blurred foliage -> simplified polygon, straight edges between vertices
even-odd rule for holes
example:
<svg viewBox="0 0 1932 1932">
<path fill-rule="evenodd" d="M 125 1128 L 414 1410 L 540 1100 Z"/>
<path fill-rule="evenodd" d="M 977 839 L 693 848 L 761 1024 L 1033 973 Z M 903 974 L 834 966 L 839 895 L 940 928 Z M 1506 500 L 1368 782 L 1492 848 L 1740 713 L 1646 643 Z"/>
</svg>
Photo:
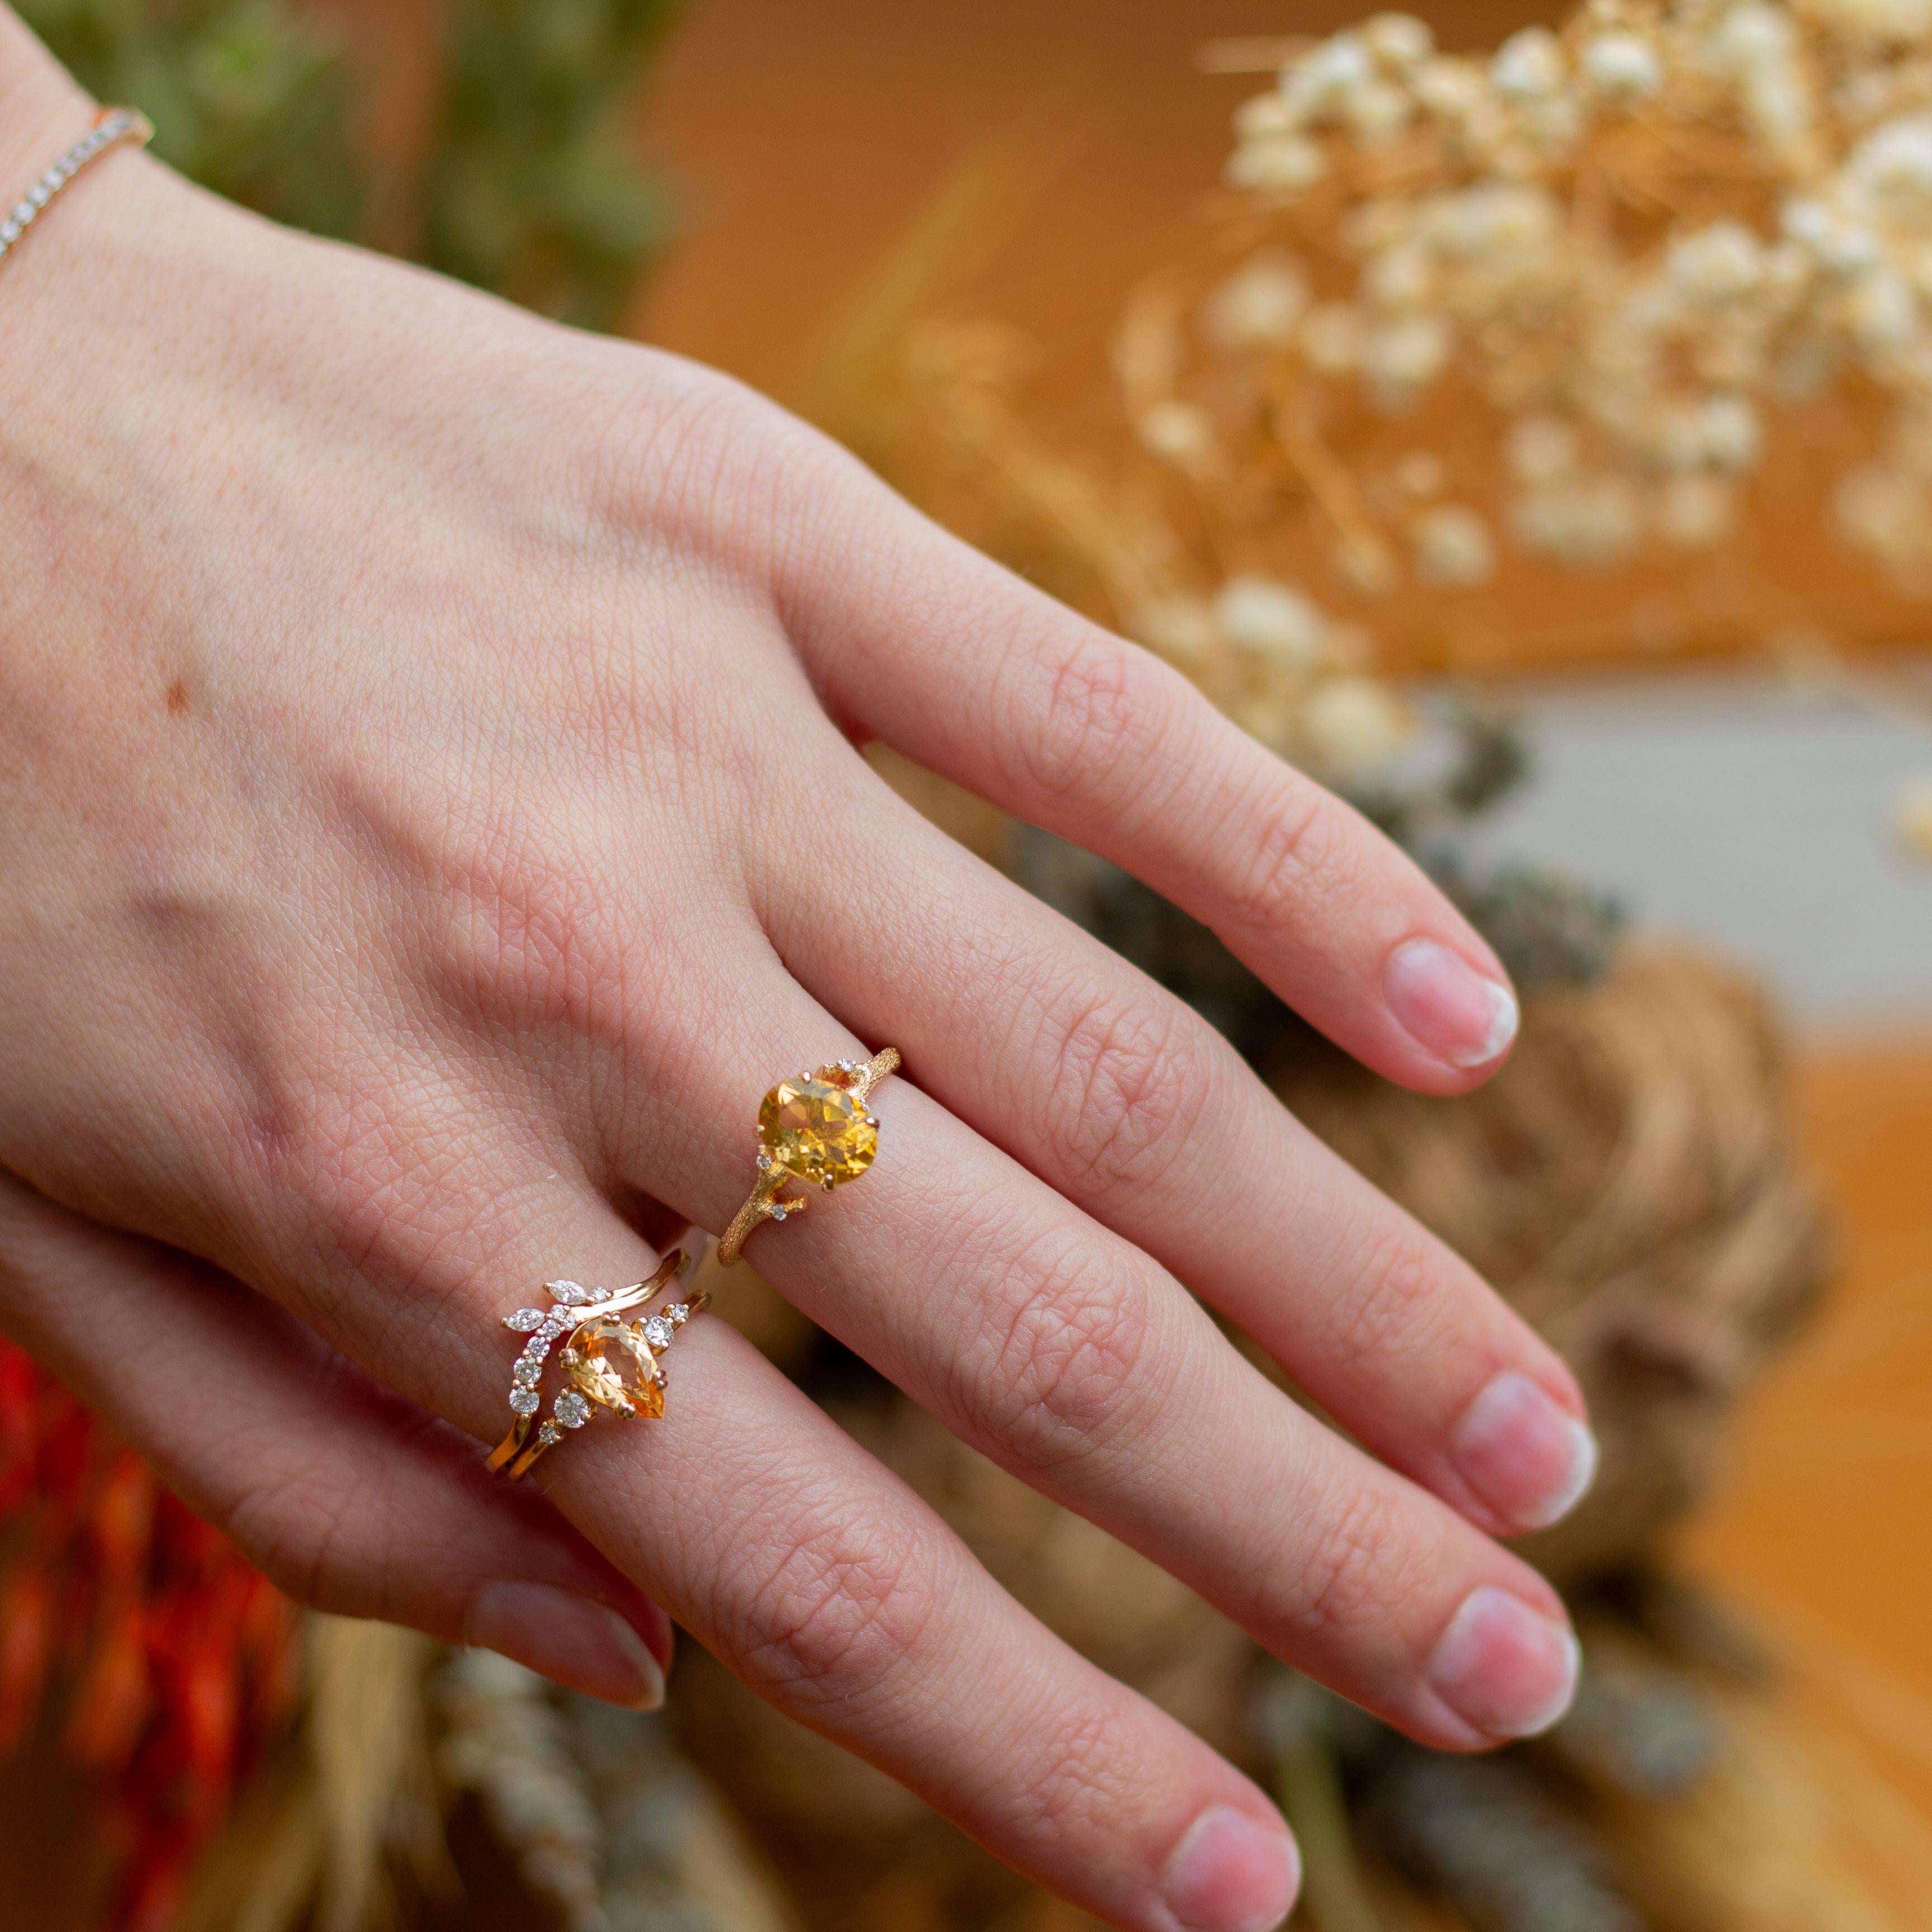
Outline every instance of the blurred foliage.
<svg viewBox="0 0 1932 1932">
<path fill-rule="evenodd" d="M 154 152 L 172 166 L 226 197 L 314 232 L 345 237 L 357 232 L 363 185 L 349 138 L 354 94 L 347 64 L 331 37 L 274 0 L 22 0 L 21 14 L 86 89 L 102 101 L 138 106 L 155 125 Z"/>
<path fill-rule="evenodd" d="M 457 0 L 446 22 L 447 64 L 436 137 L 410 199 L 421 211 L 414 255 L 434 268 L 581 326 L 614 327 L 633 280 L 670 230 L 669 202 L 658 178 L 629 152 L 620 121 L 623 100 L 675 10 L 675 0 Z M 175 168 L 228 198 L 314 233 L 362 239 L 370 171 L 354 140 L 358 77 L 334 34 L 286 0 L 22 0 L 22 16 L 96 98 L 139 106 L 155 124 L 154 152 Z"/>
<path fill-rule="evenodd" d="M 666 235 L 669 212 L 660 183 L 634 161 L 622 142 L 614 110 L 675 10 L 674 0 L 463 0 L 451 28 L 451 69 L 440 146 L 430 177 L 423 260 L 437 269 L 586 327 L 606 328 L 614 320 L 638 264 Z"/>
</svg>

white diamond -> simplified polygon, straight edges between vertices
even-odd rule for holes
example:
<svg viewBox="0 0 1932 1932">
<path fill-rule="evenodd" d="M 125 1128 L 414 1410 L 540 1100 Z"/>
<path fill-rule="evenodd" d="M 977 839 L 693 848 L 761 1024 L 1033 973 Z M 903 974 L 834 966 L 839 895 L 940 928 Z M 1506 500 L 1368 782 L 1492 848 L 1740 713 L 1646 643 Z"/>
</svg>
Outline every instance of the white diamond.
<svg viewBox="0 0 1932 1932">
<path fill-rule="evenodd" d="M 661 1348 L 668 1346 L 675 1332 L 672 1322 L 662 1316 L 654 1316 L 647 1318 L 643 1325 L 645 1340 L 654 1348 Z"/>
<path fill-rule="evenodd" d="M 509 1406 L 514 1412 L 522 1416 L 533 1414 L 540 1405 L 541 1397 L 535 1389 L 516 1386 L 512 1389 L 509 1398 Z"/>
<path fill-rule="evenodd" d="M 538 1442 L 546 1446 L 551 1446 L 562 1439 L 562 1432 L 554 1421 L 546 1420 L 538 1430 Z"/>
<path fill-rule="evenodd" d="M 773 1165 L 772 1156 L 767 1154 L 760 1154 L 757 1159 L 757 1167 L 761 1172 L 768 1172 Z"/>
<path fill-rule="evenodd" d="M 532 1385 L 540 1378 L 542 1370 L 542 1359 L 520 1358 L 513 1367 L 513 1382 L 521 1388 Z"/>
<path fill-rule="evenodd" d="M 545 1311 L 532 1309 L 522 1309 L 509 1317 L 503 1318 L 503 1326 L 514 1332 L 527 1334 L 541 1328 L 546 1321 Z"/>
<path fill-rule="evenodd" d="M 565 1428 L 573 1429 L 582 1426 L 588 1420 L 590 1412 L 589 1403 L 581 1394 L 574 1390 L 566 1391 L 558 1397 L 554 1412 L 556 1418 Z"/>
<path fill-rule="evenodd" d="M 545 1284 L 548 1291 L 557 1301 L 572 1305 L 583 1304 L 598 1298 L 594 1291 L 572 1281 L 560 1280 Z"/>
<path fill-rule="evenodd" d="M 666 1316 L 675 1324 L 681 1324 L 688 1319 L 691 1312 L 688 1305 L 682 1302 L 670 1306 L 665 1311 Z"/>
</svg>

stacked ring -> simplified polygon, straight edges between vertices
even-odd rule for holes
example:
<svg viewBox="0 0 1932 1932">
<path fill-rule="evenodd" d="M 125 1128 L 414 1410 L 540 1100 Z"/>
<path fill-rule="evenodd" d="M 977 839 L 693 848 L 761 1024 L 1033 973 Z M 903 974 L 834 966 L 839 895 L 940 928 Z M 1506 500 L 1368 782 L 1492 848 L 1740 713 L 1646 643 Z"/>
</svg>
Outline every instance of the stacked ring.
<svg viewBox="0 0 1932 1932">
<path fill-rule="evenodd" d="M 602 1412 L 626 1419 L 662 1416 L 667 1376 L 658 1359 L 685 1322 L 709 1300 L 704 1291 L 628 1323 L 620 1318 L 653 1298 L 686 1272 L 692 1258 L 682 1250 L 674 1250 L 647 1280 L 615 1292 L 590 1288 L 565 1280 L 544 1284 L 553 1300 L 549 1309 L 526 1308 L 503 1318 L 503 1326 L 529 1337 L 514 1368 L 508 1401 L 513 1418 L 510 1429 L 488 1458 L 488 1468 L 520 1480 L 545 1450 Z M 548 1418 L 536 1422 L 543 1402 L 539 1385 L 552 1346 L 562 1339 L 560 1360 L 566 1385 L 556 1396 Z"/>
<path fill-rule="evenodd" d="M 720 1240 L 718 1253 L 722 1267 L 736 1263 L 748 1235 L 766 1220 L 782 1221 L 806 1209 L 809 1197 L 781 1197 L 780 1190 L 794 1180 L 829 1191 L 865 1172 L 877 1151 L 878 1121 L 865 1109 L 871 1090 L 902 1064 L 898 1051 L 886 1047 L 862 1065 L 844 1059 L 782 1082 L 765 1094 L 758 1121 L 759 1180 Z"/>
</svg>

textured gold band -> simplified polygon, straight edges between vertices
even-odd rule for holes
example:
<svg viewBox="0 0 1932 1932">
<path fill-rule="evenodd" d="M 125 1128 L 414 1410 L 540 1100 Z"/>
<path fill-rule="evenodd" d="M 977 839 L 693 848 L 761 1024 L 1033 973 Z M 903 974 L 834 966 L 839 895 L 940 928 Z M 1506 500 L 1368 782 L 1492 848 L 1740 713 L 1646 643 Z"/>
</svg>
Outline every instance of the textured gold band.
<svg viewBox="0 0 1932 1932">
<path fill-rule="evenodd" d="M 810 1203 L 807 1196 L 781 1198 L 780 1190 L 794 1180 L 828 1191 L 865 1172 L 876 1154 L 878 1121 L 864 1111 L 870 1092 L 902 1064 L 898 1050 L 888 1047 L 862 1064 L 843 1060 L 780 1083 L 765 1096 L 758 1119 L 760 1179 L 721 1238 L 718 1253 L 721 1266 L 735 1264 L 749 1234 L 766 1220 L 781 1220 L 803 1211 Z"/>
<path fill-rule="evenodd" d="M 615 1292 L 590 1288 L 565 1280 L 544 1284 L 553 1300 L 549 1309 L 526 1308 L 504 1318 L 503 1326 L 529 1337 L 514 1369 L 509 1399 L 512 1424 L 488 1459 L 488 1468 L 520 1480 L 546 1450 L 602 1412 L 626 1419 L 662 1416 L 667 1377 L 658 1359 L 688 1318 L 705 1306 L 709 1298 L 704 1291 L 628 1323 L 620 1318 L 652 1300 L 687 1271 L 692 1259 L 682 1250 L 673 1250 L 647 1280 Z M 560 1340 L 566 1387 L 556 1396 L 549 1418 L 536 1422 L 542 1401 L 539 1385 L 551 1347 Z"/>
</svg>

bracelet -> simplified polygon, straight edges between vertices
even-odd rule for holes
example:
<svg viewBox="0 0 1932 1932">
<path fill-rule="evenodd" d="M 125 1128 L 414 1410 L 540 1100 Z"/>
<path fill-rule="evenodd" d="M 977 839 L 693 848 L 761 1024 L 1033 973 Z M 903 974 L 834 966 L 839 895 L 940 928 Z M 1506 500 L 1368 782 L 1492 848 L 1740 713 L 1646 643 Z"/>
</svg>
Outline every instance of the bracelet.
<svg viewBox="0 0 1932 1932">
<path fill-rule="evenodd" d="M 134 109 L 113 108 L 100 110 L 92 130 L 63 154 L 0 220 L 0 260 L 16 245 L 50 201 L 92 162 L 113 146 L 128 142 L 144 146 L 152 137 L 153 128 L 145 116 Z"/>
</svg>

